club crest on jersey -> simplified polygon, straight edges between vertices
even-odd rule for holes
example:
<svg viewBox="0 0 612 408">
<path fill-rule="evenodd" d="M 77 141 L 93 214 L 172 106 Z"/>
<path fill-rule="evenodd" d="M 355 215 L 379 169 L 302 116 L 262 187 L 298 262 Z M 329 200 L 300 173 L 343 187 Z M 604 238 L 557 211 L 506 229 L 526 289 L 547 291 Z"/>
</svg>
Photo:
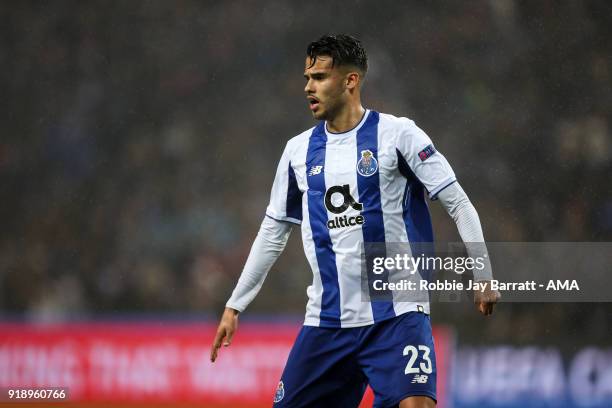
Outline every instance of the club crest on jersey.
<svg viewBox="0 0 612 408">
<path fill-rule="evenodd" d="M 378 167 L 378 163 L 372 152 L 369 150 L 361 150 L 361 157 L 357 163 L 357 172 L 364 177 L 368 177 L 372 175 L 377 171 Z"/>
<path fill-rule="evenodd" d="M 284 385 L 282 380 L 281 380 L 278 385 L 275 394 L 273 403 L 274 402 L 275 403 L 279 402 L 284 398 L 285 394 Z"/>
<path fill-rule="evenodd" d="M 436 153 L 436 150 L 432 144 L 430 144 L 421 151 L 418 154 L 419 157 L 421 161 L 424 161 Z"/>
</svg>

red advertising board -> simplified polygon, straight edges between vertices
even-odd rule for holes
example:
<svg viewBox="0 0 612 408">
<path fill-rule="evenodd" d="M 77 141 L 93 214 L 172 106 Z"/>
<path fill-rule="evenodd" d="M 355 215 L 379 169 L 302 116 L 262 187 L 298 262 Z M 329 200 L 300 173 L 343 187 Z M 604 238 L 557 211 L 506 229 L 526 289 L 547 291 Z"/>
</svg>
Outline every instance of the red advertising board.
<svg viewBox="0 0 612 408">
<path fill-rule="evenodd" d="M 221 350 L 219 358 L 213 365 L 209 360 L 210 346 L 216 326 L 201 323 L 131 322 L 127 323 L 76 323 L 45 325 L 15 324 L 0 324 L 0 387 L 5 390 L 9 388 L 58 387 L 67 389 L 69 401 L 86 403 L 183 404 L 236 407 L 271 406 L 272 399 L 288 354 L 299 329 L 298 324 L 247 323 L 240 326 L 230 348 Z M 438 368 L 438 384 L 439 406 L 445 406 L 452 341 L 449 331 L 442 328 L 434 328 Z M 371 406 L 372 397 L 369 391 L 361 406 Z"/>
</svg>

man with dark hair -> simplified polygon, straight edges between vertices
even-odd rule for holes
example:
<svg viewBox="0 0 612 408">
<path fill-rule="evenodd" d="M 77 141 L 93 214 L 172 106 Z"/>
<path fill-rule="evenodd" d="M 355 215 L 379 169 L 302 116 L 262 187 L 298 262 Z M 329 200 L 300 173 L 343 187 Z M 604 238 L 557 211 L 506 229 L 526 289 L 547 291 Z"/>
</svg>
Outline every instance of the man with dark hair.
<svg viewBox="0 0 612 408">
<path fill-rule="evenodd" d="M 340 35 L 336 36 L 324 36 L 317 41 L 309 44 L 306 53 L 312 63 L 316 62 L 316 57 L 322 55 L 332 57 L 332 66 L 352 65 L 361 71 L 363 77 L 367 71 L 368 67 L 367 55 L 359 40 L 347 35 Z"/>
<path fill-rule="evenodd" d="M 375 393 L 375 407 L 434 407 L 436 399 L 436 366 L 427 299 L 398 300 L 391 296 L 380 300 L 364 299 L 361 290 L 363 263 L 371 259 L 366 243 L 407 243 L 416 257 L 415 243 L 433 242 L 432 226 L 425 198 L 438 199 L 454 220 L 465 243 L 485 243 L 480 223 L 475 209 L 458 183 L 448 161 L 434 147 L 429 137 L 411 120 L 364 109 L 361 103 L 360 89 L 368 67 L 366 52 L 358 40 L 348 35 L 324 36 L 308 46 L 304 72 L 306 97 L 313 115 L 321 123 L 288 141 L 279 163 L 265 217 L 239 280 L 222 316 L 211 351 L 211 360 L 215 361 L 221 344 L 229 346 L 237 326 L 237 317 L 256 296 L 269 270 L 284 248 L 293 223 L 301 226 L 304 249 L 314 275 L 312 284 L 307 290 L 309 299 L 304 324 L 291 352 L 274 397 L 274 407 L 358 407 L 368 383 Z M 481 313 L 489 316 L 500 295 L 485 283 L 491 279 L 490 264 L 477 278 L 484 283 L 485 290 L 475 292 L 474 300 Z"/>
</svg>

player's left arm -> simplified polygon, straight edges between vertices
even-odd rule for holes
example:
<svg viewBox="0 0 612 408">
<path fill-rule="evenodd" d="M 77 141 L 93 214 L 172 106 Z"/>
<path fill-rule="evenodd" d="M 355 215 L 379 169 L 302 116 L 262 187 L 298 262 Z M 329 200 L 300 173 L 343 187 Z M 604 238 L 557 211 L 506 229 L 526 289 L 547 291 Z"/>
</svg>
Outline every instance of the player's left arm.
<svg viewBox="0 0 612 408">
<path fill-rule="evenodd" d="M 476 210 L 459 184 L 451 167 L 444 155 L 437 151 L 428 135 L 412 121 L 401 117 L 401 128 L 396 141 L 396 147 L 399 161 L 398 165 L 400 170 L 407 178 L 416 177 L 425 188 L 432 200 L 438 199 L 455 222 L 470 257 L 475 259 L 486 254 L 486 247 L 479 218 Z M 482 314 L 491 315 L 494 306 L 500 297 L 499 292 L 491 290 L 489 282 L 493 279 L 489 259 L 487 256 L 484 260 L 485 267 L 480 270 L 474 268 L 474 280 L 487 283 L 484 291 L 475 291 L 473 300 Z"/>
<path fill-rule="evenodd" d="M 482 270 L 474 269 L 474 279 L 487 284 L 483 291 L 478 290 L 474 291 L 474 301 L 480 312 L 485 315 L 492 314 L 494 306 L 500 298 L 500 294 L 497 290 L 492 290 L 489 283 L 492 278 L 492 272 L 489 257 L 481 257 L 487 253 L 480 221 L 476 210 L 467 195 L 457 181 L 446 187 L 437 194 L 437 198 L 456 224 L 460 235 L 467 248 L 469 256 L 473 258 L 479 257 L 484 260 L 484 267 Z"/>
</svg>

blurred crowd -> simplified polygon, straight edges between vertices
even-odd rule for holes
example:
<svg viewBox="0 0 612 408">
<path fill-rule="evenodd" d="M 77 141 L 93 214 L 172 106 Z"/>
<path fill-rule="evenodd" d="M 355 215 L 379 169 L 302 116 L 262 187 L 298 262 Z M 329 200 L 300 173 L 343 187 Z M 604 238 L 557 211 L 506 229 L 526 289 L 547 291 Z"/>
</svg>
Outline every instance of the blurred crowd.
<svg viewBox="0 0 612 408">
<path fill-rule="evenodd" d="M 488 241 L 603 241 L 612 239 L 612 121 L 612 68 L 610 48 L 612 37 L 612 6 L 606 1 L 565 2 L 500 0 L 473 2 L 238 2 L 153 1 L 127 2 L 77 1 L 0 3 L 0 86 L 3 123 L 0 140 L 0 311 L 33 319 L 139 312 L 184 314 L 219 313 L 240 272 L 265 210 L 277 162 L 286 140 L 313 125 L 304 99 L 302 74 L 306 44 L 325 33 L 346 32 L 361 38 L 369 52 L 370 68 L 364 87 L 364 104 L 370 108 L 414 119 L 431 137 L 450 162 L 477 209 Z M 297 230 L 252 309 L 261 313 L 302 313 L 310 276 Z M 459 240 L 454 225 L 437 204 L 431 205 L 439 240 Z"/>
</svg>

